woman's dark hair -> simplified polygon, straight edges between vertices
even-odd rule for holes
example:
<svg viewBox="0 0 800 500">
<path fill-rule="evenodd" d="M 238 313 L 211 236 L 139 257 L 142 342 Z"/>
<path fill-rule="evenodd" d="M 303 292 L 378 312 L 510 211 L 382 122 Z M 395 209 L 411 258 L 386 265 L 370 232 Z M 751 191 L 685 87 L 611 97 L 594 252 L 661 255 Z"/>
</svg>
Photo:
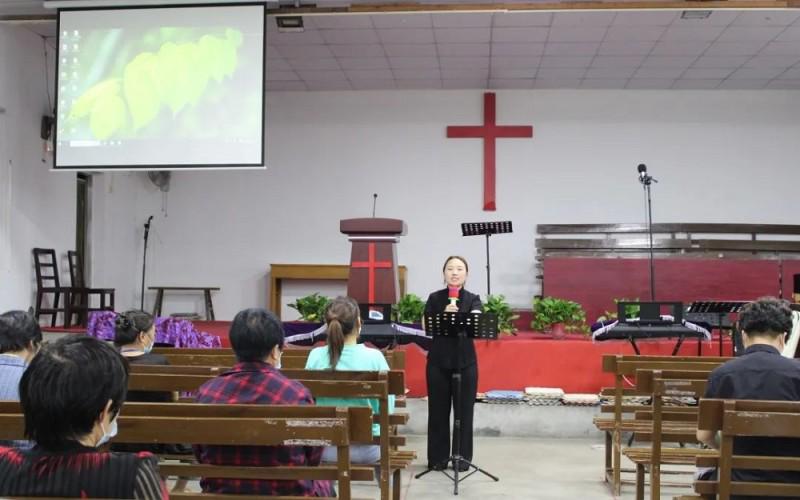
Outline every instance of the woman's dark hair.
<svg viewBox="0 0 800 500">
<path fill-rule="evenodd" d="M 148 331 L 154 325 L 154 319 L 151 314 L 140 310 L 130 310 L 116 315 L 115 324 L 115 331 L 114 344 L 119 347 L 134 343 L 140 333 Z"/>
<path fill-rule="evenodd" d="M 250 308 L 240 311 L 234 318 L 230 328 L 229 337 L 232 347 L 238 360 L 242 362 L 252 362 L 263 361 L 276 345 L 283 349 L 285 335 L 282 324 L 274 314 L 262 308 Z"/>
<path fill-rule="evenodd" d="M 452 255 L 447 257 L 443 265 L 442 272 L 445 272 L 448 263 L 452 260 L 456 259 L 461 261 L 464 265 L 467 272 L 469 271 L 468 263 L 464 257 L 455 255 Z"/>
<path fill-rule="evenodd" d="M 19 351 L 26 348 L 31 344 L 35 346 L 41 343 L 42 339 L 42 333 L 39 325 L 35 318 L 30 314 L 26 312 L 17 310 L 12 310 L 0 315 L 0 353 Z"/>
<path fill-rule="evenodd" d="M 788 301 L 770 297 L 761 297 L 755 301 L 747 304 L 742 308 L 738 319 L 740 329 L 750 335 L 764 335 L 777 336 L 791 331 L 792 327 L 792 313 Z"/>
<path fill-rule="evenodd" d="M 325 320 L 327 327 L 327 342 L 329 354 L 330 365 L 330 369 L 334 370 L 341 356 L 344 346 L 345 336 L 353 333 L 356 327 L 359 316 L 359 307 L 357 301 L 350 297 L 339 296 L 332 300 L 327 306 L 325 310 Z"/>
<path fill-rule="evenodd" d="M 43 347 L 23 374 L 19 385 L 20 399 L 24 414 L 26 436 L 48 450 L 62 449 L 69 441 L 75 441 L 91 432 L 98 418 L 110 399 L 112 419 L 117 415 L 126 397 L 128 378 L 128 365 L 124 358 L 110 345 L 93 337 L 69 335 Z"/>
</svg>

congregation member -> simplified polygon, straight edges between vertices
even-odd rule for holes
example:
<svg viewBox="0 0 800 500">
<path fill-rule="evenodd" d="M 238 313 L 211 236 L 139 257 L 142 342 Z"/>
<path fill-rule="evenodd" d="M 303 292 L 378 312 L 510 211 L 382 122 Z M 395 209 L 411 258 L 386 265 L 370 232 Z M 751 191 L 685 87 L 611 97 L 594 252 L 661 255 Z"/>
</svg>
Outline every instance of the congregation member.
<svg viewBox="0 0 800 500">
<path fill-rule="evenodd" d="M 728 361 L 714 370 L 709 377 L 705 398 L 751 400 L 800 401 L 800 365 L 796 360 L 782 357 L 781 352 L 784 347 L 785 337 L 792 327 L 792 312 L 786 301 L 770 297 L 764 297 L 746 305 L 739 314 L 739 325 L 745 350 L 743 355 Z M 800 439 L 757 437 L 738 437 L 734 439 L 733 455 L 746 455 L 800 456 Z M 800 472 L 732 469 L 732 481 L 779 482 L 800 483 Z M 697 430 L 697 439 L 711 448 L 719 448 L 718 436 L 711 431 Z M 714 478 L 717 471 L 707 471 L 699 478 L 706 479 Z M 732 499 L 751 499 L 757 497 L 733 496 Z"/>
<path fill-rule="evenodd" d="M 378 350 L 358 343 L 362 325 L 357 301 L 349 297 L 337 297 L 326 306 L 325 318 L 328 345 L 311 349 L 305 368 L 309 370 L 388 371 L 389 367 L 384 355 Z M 367 398 L 335 398 L 323 397 L 317 399 L 317 404 L 327 406 L 358 406 L 371 407 L 373 414 L 379 414 L 379 400 Z M 371 464 L 380 460 L 380 445 L 351 445 L 350 450 L 351 463 L 360 464 Z M 337 449 L 333 447 L 326 447 L 322 456 L 322 462 L 335 462 L 337 458 Z M 389 396 L 389 413 L 394 412 L 394 396 Z M 374 436 L 380 436 L 380 425 L 375 423 L 372 430 Z"/>
<path fill-rule="evenodd" d="M 169 365 L 168 360 L 163 355 L 152 352 L 155 342 L 155 325 L 153 316 L 145 311 L 131 310 L 117 315 L 115 319 L 115 332 L 114 343 L 122 356 L 126 358 L 129 364 L 148 365 Z M 144 391 L 128 391 L 127 401 L 136 402 L 169 402 L 175 400 L 177 395 L 170 392 Z"/>
<path fill-rule="evenodd" d="M 25 371 L 20 382 L 20 399 L 24 417 L 26 437 L 35 443 L 34 448 L 22 450 L 0 446 L 0 496 L 38 497 L 168 499 L 165 487 L 158 474 L 156 457 L 148 453 L 133 454 L 101 451 L 97 449 L 116 435 L 118 418 L 125 398 L 128 379 L 127 363 L 112 346 L 89 336 L 67 336 L 43 347 Z"/>
<path fill-rule="evenodd" d="M 25 370 L 39 350 L 42 340 L 42 332 L 34 317 L 27 312 L 14 310 L 0 314 L 0 400 L 6 400 L 19 401 L 19 383 Z"/>
<path fill-rule="evenodd" d="M 428 398 L 428 436 L 427 456 L 429 469 L 444 470 L 447 466 L 451 454 L 450 435 L 450 408 L 458 404 L 461 419 L 460 442 L 460 456 L 471 463 L 473 454 L 473 416 L 478 377 L 476 354 L 473 339 L 465 338 L 434 336 L 427 360 L 426 375 Z M 468 274 L 468 265 L 465 258 L 458 256 L 451 256 L 446 259 L 442 269 L 445 287 L 430 294 L 425 305 L 425 315 L 446 312 L 482 312 L 482 304 L 479 296 L 468 291 L 464 288 Z M 453 374 L 461 372 L 461 401 L 455 401 L 453 391 Z M 467 471 L 469 467 L 468 463 L 462 462 L 457 465 L 460 471 Z"/>
<path fill-rule="evenodd" d="M 313 405 L 314 401 L 310 391 L 298 382 L 287 378 L 279 372 L 284 339 L 284 332 L 280 320 L 272 313 L 260 308 L 250 308 L 237 313 L 231 325 L 229 336 L 237 361 L 231 369 L 201 386 L 196 397 L 198 403 Z M 313 446 L 219 446 L 203 445 L 196 447 L 195 452 L 200 462 L 206 464 L 252 466 L 319 466 L 323 447 Z M 330 481 L 299 480 L 271 480 L 203 478 L 201 482 L 202 491 L 224 494 L 292 495 L 297 496 L 332 496 Z"/>
</svg>

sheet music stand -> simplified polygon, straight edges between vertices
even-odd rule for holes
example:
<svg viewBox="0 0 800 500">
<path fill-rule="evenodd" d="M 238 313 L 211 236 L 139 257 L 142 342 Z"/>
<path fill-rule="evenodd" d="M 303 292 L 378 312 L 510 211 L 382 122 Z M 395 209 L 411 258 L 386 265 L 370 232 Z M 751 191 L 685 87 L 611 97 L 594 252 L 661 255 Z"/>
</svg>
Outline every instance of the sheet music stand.
<svg viewBox="0 0 800 500">
<path fill-rule="evenodd" d="M 426 314 L 424 319 L 425 333 L 431 336 L 457 337 L 457 349 L 460 353 L 462 340 L 466 338 L 485 339 L 497 339 L 498 331 L 498 319 L 496 315 L 480 313 L 460 313 L 445 312 L 433 314 Z M 460 408 L 462 379 L 460 368 L 452 375 L 453 393 L 453 442 L 452 453 L 447 461 L 452 463 L 454 473 L 452 477 L 446 470 L 440 471 L 454 482 L 454 495 L 458 495 L 459 483 L 478 471 L 498 482 L 499 478 L 460 456 L 461 435 L 461 412 Z M 462 462 L 474 470 L 459 478 L 459 466 Z M 434 469 L 429 468 L 414 477 L 418 479 Z"/>
<path fill-rule="evenodd" d="M 743 306 L 747 304 L 747 301 L 695 301 L 690 304 L 687 313 L 698 314 L 717 314 L 718 323 L 715 325 L 719 330 L 719 355 L 723 357 L 723 342 L 722 338 L 724 326 L 723 321 L 724 317 L 732 313 L 739 313 Z M 738 329 L 731 326 L 732 332 L 731 336 L 734 346 L 734 355 L 744 350 L 743 344 Z"/>
<path fill-rule="evenodd" d="M 513 232 L 511 221 L 499 221 L 495 222 L 461 223 L 462 232 L 462 236 L 467 236 L 484 235 L 486 238 L 486 259 L 487 281 L 487 298 L 490 294 L 490 264 L 489 237 L 493 234 L 501 234 Z"/>
</svg>

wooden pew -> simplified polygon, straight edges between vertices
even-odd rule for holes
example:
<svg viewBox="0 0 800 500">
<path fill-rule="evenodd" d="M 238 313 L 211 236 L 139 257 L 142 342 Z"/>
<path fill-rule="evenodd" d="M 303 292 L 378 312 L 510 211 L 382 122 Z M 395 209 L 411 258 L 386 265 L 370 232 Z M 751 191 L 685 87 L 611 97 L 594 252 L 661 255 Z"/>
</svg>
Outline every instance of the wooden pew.
<svg viewBox="0 0 800 500">
<path fill-rule="evenodd" d="M 747 482 L 733 481 L 731 477 L 731 469 L 779 470 L 800 471 L 800 451 L 795 457 L 775 456 L 738 456 L 733 454 L 733 442 L 736 437 L 750 436 L 759 437 L 800 438 L 800 402 L 732 400 L 705 399 L 700 401 L 698 425 L 700 429 L 721 433 L 720 451 L 710 456 L 698 457 L 696 463 L 698 467 L 718 467 L 718 481 L 695 481 L 694 487 L 699 496 L 684 496 L 675 498 L 685 500 L 703 498 L 717 495 L 720 500 L 729 500 L 731 495 L 744 495 L 766 498 L 773 496 L 800 497 L 800 484 L 792 483 Z"/>
<path fill-rule="evenodd" d="M 206 356 L 222 356 L 226 360 L 236 360 L 233 350 L 229 348 L 202 349 L 196 348 L 175 348 L 155 347 L 152 352 L 164 355 L 172 364 L 189 365 L 195 364 L 210 365 L 201 361 L 207 360 Z M 282 351 L 282 364 L 289 368 L 304 368 L 310 349 L 288 347 Z M 390 369 L 404 369 L 406 365 L 405 350 L 391 350 L 383 351 Z M 234 363 L 224 363 L 229 366 Z"/>
<path fill-rule="evenodd" d="M 661 474 L 670 472 L 661 470 L 661 465 L 683 465 L 694 464 L 697 457 L 708 453 L 700 448 L 663 447 L 663 443 L 696 443 L 697 417 L 697 406 L 670 407 L 664 406 L 664 399 L 670 397 L 690 397 L 699 399 L 705 392 L 708 377 L 712 369 L 690 371 L 648 370 L 637 370 L 636 378 L 637 390 L 652 395 L 652 410 L 642 410 L 636 413 L 636 421 L 640 423 L 640 430 L 635 432 L 635 436 L 638 441 L 650 441 L 650 447 L 635 446 L 624 449 L 623 454 L 636 464 L 636 500 L 644 500 L 644 474 L 646 465 L 650 466 L 650 490 L 652 500 L 660 500 Z"/>
<path fill-rule="evenodd" d="M 613 404 L 601 406 L 601 413 L 613 413 L 612 416 L 601 415 L 594 418 L 594 425 L 605 434 L 605 480 L 611 483 L 612 491 L 615 495 L 620 495 L 622 482 L 621 453 L 621 432 L 636 431 L 639 424 L 633 419 L 623 419 L 623 414 L 631 414 L 644 408 L 636 405 L 623 405 L 623 396 L 638 395 L 649 397 L 650 393 L 642 393 L 633 389 L 625 389 L 624 384 L 625 378 L 634 376 L 638 369 L 690 370 L 699 363 L 709 366 L 717 366 L 732 358 L 724 357 L 648 356 L 618 355 L 603 355 L 602 364 L 603 372 L 614 374 L 615 382 L 613 389 L 603 389 L 602 395 L 613 395 Z"/>
<path fill-rule="evenodd" d="M 282 445 L 290 441 L 325 442 L 338 448 L 337 465 L 260 467 L 198 464 L 161 464 L 159 468 L 162 475 L 167 476 L 260 479 L 309 479 L 338 481 L 338 499 L 351 499 L 351 479 L 357 476 L 365 477 L 364 473 L 355 474 L 350 462 L 349 447 L 350 442 L 363 442 L 371 439 L 371 421 L 369 409 L 287 405 L 209 405 L 165 403 L 126 403 L 119 417 L 119 432 L 113 441 L 125 443 L 175 443 L 218 445 Z M 15 402 L 0 402 L 0 439 L 19 439 L 23 437 L 24 421 L 20 405 Z M 171 498 L 206 500 L 226 500 L 232 497 L 226 494 L 173 492 Z M 299 500 L 293 496 L 276 496 L 268 498 L 288 500 Z M 248 495 L 235 495 L 242 498 L 255 497 Z"/>
<path fill-rule="evenodd" d="M 309 389 L 315 397 L 373 398 L 379 401 L 380 412 L 374 418 L 380 426 L 380 478 L 381 498 L 386 500 L 390 499 L 389 484 L 389 475 L 393 475 L 391 496 L 396 499 L 400 498 L 401 480 L 401 471 L 409 466 L 417 456 L 413 451 L 393 449 L 406 443 L 402 436 L 391 436 L 391 426 L 406 423 L 408 416 L 403 414 L 389 415 L 388 395 L 404 394 L 404 372 L 399 370 L 383 372 L 295 370 L 281 370 L 288 377 L 297 380 Z M 129 378 L 129 390 L 169 392 L 188 392 L 195 391 L 204 383 L 213 378 L 217 374 L 144 373 L 132 371 Z M 169 370 L 175 367 L 158 366 Z"/>
</svg>

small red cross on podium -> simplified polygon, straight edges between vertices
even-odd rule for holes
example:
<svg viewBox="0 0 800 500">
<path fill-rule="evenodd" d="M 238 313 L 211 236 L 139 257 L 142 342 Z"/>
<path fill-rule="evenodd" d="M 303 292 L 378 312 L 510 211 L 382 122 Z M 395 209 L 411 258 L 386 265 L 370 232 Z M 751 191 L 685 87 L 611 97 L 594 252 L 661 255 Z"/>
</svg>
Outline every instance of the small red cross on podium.
<svg viewBox="0 0 800 500">
<path fill-rule="evenodd" d="M 375 269 L 384 268 L 392 269 L 394 265 L 392 261 L 376 261 L 376 245 L 373 241 L 368 244 L 368 261 L 351 261 L 351 268 L 367 268 L 368 272 L 368 300 L 370 304 L 375 303 Z"/>
<path fill-rule="evenodd" d="M 447 138 L 482 138 L 484 142 L 484 211 L 496 211 L 496 191 L 495 187 L 496 177 L 495 155 L 496 143 L 496 138 L 528 138 L 533 137 L 533 126 L 496 126 L 496 103 L 495 94 L 486 92 L 484 96 L 484 124 L 480 126 L 447 126 Z"/>
</svg>

